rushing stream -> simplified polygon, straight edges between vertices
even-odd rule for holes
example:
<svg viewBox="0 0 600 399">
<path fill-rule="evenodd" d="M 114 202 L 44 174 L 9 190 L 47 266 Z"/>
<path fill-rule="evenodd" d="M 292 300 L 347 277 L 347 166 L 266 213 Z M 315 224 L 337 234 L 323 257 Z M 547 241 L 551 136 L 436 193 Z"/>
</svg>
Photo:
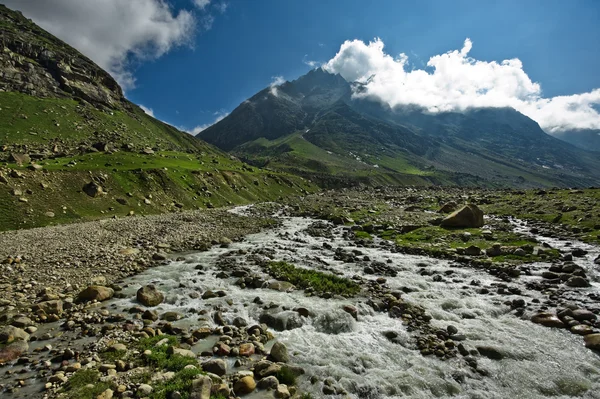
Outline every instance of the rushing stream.
<svg viewBox="0 0 600 399">
<path fill-rule="evenodd" d="M 527 312 L 521 319 L 504 303 L 513 296 L 497 293 L 496 284 L 504 283 L 483 271 L 442 260 L 394 253 L 383 247 L 359 247 L 343 238 L 344 227 L 335 227 L 333 238 L 313 237 L 305 232 L 314 219 L 285 217 L 281 227 L 245 237 L 243 242 L 231 244 L 228 248 L 214 248 L 206 252 L 187 254 L 184 261 L 175 261 L 165 266 L 153 268 L 126 281 L 125 297 L 135 299 L 135 291 L 143 284 L 153 283 L 166 294 L 166 301 L 158 307 L 159 312 L 176 311 L 186 316 L 176 323 L 183 325 L 214 325 L 211 317 L 199 315 L 199 311 L 220 307 L 226 320 L 239 316 L 256 323 L 265 306 L 254 303 L 257 296 L 266 304 L 272 303 L 291 309 L 301 307 L 308 309 L 311 314 L 302 327 L 275 333 L 277 339 L 285 343 L 292 354 L 292 363 L 305 368 L 306 374 L 300 380 L 300 390 L 311 392 L 314 397 L 327 397 L 322 392 L 322 380 L 331 377 L 354 398 L 443 397 L 488 398 L 506 398 L 571 397 L 600 398 L 600 356 L 584 347 L 582 338 L 561 329 L 547 328 L 531 323 Z M 236 278 L 218 278 L 217 261 L 222 254 L 234 252 L 240 263 L 246 262 L 244 253 L 263 248 L 275 251 L 274 259 L 289 261 L 300 267 L 325 268 L 350 278 L 356 274 L 373 280 L 379 276 L 363 274 L 363 264 L 334 261 L 334 250 L 339 247 L 359 251 L 373 261 L 385 262 L 397 271 L 397 277 L 385 277 L 391 289 L 405 291 L 403 298 L 424 307 L 433 318 L 432 325 L 445 329 L 449 324 L 457 327 L 467 347 L 492 346 L 504 355 L 501 361 L 478 357 L 479 367 L 486 373 L 475 373 L 459 357 L 444 361 L 432 356 L 422 356 L 402 321 L 374 311 L 364 298 L 349 300 L 306 297 L 302 291 L 282 292 L 274 290 L 241 288 L 235 285 Z M 521 295 L 528 303 L 533 299 L 546 300 L 540 292 L 527 290 L 523 282 L 537 278 L 533 264 L 534 273 L 507 284 L 521 288 Z M 224 290 L 228 295 L 205 300 L 191 297 L 189 293 Z M 591 272 L 597 248 L 589 247 L 590 256 L 576 261 Z M 126 309 L 136 305 L 133 299 L 121 299 L 111 302 L 113 308 Z M 341 308 L 346 304 L 356 306 L 359 314 L 357 322 Z M 442 282 L 420 272 L 424 266 L 430 271 L 441 271 Z M 586 292 L 600 292 L 596 272 L 590 274 L 594 283 Z M 489 293 L 481 295 L 471 283 L 475 279 L 481 283 L 476 287 L 489 287 Z M 387 330 L 397 332 L 398 338 L 392 343 L 384 334 Z M 258 267 L 247 264 L 255 273 L 264 273 Z M 311 385 L 312 376 L 319 377 L 319 382 Z M 555 247 L 565 244 L 548 242 Z"/>
</svg>

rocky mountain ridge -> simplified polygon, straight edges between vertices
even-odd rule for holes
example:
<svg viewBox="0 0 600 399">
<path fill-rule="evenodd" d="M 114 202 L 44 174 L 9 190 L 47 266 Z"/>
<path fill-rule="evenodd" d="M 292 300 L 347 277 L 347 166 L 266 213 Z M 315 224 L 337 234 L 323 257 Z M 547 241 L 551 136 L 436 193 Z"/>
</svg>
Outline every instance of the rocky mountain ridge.
<svg viewBox="0 0 600 399">
<path fill-rule="evenodd" d="M 424 184 L 476 184 L 514 186 L 586 186 L 600 183 L 594 172 L 600 165 L 595 155 L 563 142 L 545 133 L 536 122 L 515 110 L 506 108 L 486 108 L 469 110 L 463 113 L 451 112 L 432 114 L 415 107 L 392 108 L 371 98 L 361 96 L 361 84 L 347 82 L 341 77 L 318 68 L 293 81 L 266 88 L 242 103 L 227 117 L 199 134 L 201 138 L 252 163 L 301 173 L 343 176 L 360 181 L 366 174 L 375 180 L 385 180 L 411 184 L 416 180 Z"/>
</svg>

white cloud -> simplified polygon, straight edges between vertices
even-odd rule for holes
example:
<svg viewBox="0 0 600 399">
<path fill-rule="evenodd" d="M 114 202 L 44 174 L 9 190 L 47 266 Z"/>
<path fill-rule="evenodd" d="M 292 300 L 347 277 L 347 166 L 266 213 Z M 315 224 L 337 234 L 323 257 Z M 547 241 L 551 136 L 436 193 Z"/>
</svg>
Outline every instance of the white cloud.
<svg viewBox="0 0 600 399">
<path fill-rule="evenodd" d="M 222 2 L 215 5 L 216 10 L 222 14 L 224 14 L 228 8 L 229 6 L 229 4 L 225 2 Z"/>
<path fill-rule="evenodd" d="M 205 124 L 201 125 L 199 125 L 191 129 L 179 129 L 186 131 L 191 134 L 196 135 L 198 134 L 209 127 L 217 123 L 229 115 L 229 113 L 228 112 L 224 112 L 219 111 L 212 114 L 217 116 L 216 117 L 212 123 Z"/>
<path fill-rule="evenodd" d="M 7 6 L 22 11 L 25 16 L 32 19 L 42 27 L 77 49 L 108 71 L 126 88 L 134 87 L 135 79 L 131 71 L 131 62 L 158 58 L 177 46 L 188 43 L 194 31 L 196 21 L 193 13 L 183 10 L 175 13 L 165 0 L 42 0 L 4 0 Z"/>
<path fill-rule="evenodd" d="M 549 133 L 574 129 L 600 129 L 600 113 L 592 106 L 600 104 L 600 88 L 587 93 L 549 98 L 543 98 L 540 84 L 532 81 L 526 73 L 520 60 L 515 58 L 498 62 L 479 61 L 468 56 L 473 44 L 470 39 L 466 39 L 462 48 L 431 57 L 424 69 L 408 69 L 408 55 L 402 53 L 395 58 L 385 52 L 383 40 L 377 39 L 368 43 L 358 40 L 344 42 L 336 55 L 323 66 L 327 71 L 341 74 L 347 81 L 357 81 L 365 83 L 365 89 L 354 96 L 371 96 L 392 106 L 415 105 L 423 107 L 430 112 L 457 111 L 483 107 L 512 107 L 535 120 Z"/>
<path fill-rule="evenodd" d="M 210 4 L 210 0 L 193 0 L 193 4 L 200 9 L 204 9 Z"/>
<path fill-rule="evenodd" d="M 278 92 L 277 87 L 285 83 L 285 79 L 281 76 L 274 76 L 270 85 L 270 92 L 273 96 L 277 97 L 278 96 Z"/>
<path fill-rule="evenodd" d="M 141 109 L 148 115 L 152 117 L 155 117 L 153 110 L 153 109 L 143 106 L 145 105 L 138 104 Z"/>
<path fill-rule="evenodd" d="M 305 54 L 302 61 L 305 64 L 311 67 L 312 68 L 314 68 L 320 64 L 318 61 L 310 60 L 308 58 L 308 54 Z"/>
</svg>

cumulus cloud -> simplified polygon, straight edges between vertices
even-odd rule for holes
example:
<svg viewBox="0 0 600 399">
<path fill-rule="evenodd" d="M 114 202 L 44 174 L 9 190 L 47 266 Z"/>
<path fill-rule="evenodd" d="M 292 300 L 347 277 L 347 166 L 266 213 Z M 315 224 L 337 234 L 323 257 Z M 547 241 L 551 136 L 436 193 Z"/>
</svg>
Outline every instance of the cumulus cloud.
<svg viewBox="0 0 600 399">
<path fill-rule="evenodd" d="M 273 96 L 277 97 L 278 96 L 278 92 L 277 87 L 285 83 L 285 79 L 281 76 L 274 76 L 270 85 L 270 92 Z"/>
<path fill-rule="evenodd" d="M 575 129 L 600 129 L 600 115 L 594 107 L 600 103 L 600 89 L 581 94 L 544 98 L 540 84 L 532 81 L 524 70 L 522 62 L 517 58 L 500 61 L 479 61 L 468 56 L 474 44 L 467 37 L 461 49 L 431 57 L 423 69 L 408 68 L 409 58 L 404 52 L 395 57 L 385 52 L 383 40 L 376 39 L 368 43 L 358 40 L 344 42 L 336 55 L 323 66 L 327 71 L 341 74 L 346 80 L 364 83 L 363 89 L 353 95 L 375 98 L 392 106 L 417 105 L 433 113 L 449 111 L 464 111 L 471 108 L 490 107 L 512 107 L 535 120 L 549 133 Z"/>
<path fill-rule="evenodd" d="M 219 111 L 212 114 L 216 116 L 214 120 L 210 123 L 199 125 L 191 129 L 179 129 L 186 131 L 191 134 L 196 135 L 198 134 L 209 127 L 217 123 L 229 115 L 229 114 L 230 113 L 226 112 Z"/>
<path fill-rule="evenodd" d="M 7 6 L 22 11 L 25 16 L 32 19 L 42 27 L 77 49 L 108 71 L 126 88 L 133 87 L 135 80 L 131 70 L 131 63 L 158 58 L 177 46 L 188 43 L 193 34 L 196 21 L 192 13 L 185 10 L 175 12 L 165 0 L 96 0 L 92 1 L 72 0 L 4 0 Z"/>
<path fill-rule="evenodd" d="M 147 107 L 141 104 L 139 104 L 139 107 L 148 115 L 152 117 L 155 117 L 153 110 L 153 109 Z"/>
</svg>

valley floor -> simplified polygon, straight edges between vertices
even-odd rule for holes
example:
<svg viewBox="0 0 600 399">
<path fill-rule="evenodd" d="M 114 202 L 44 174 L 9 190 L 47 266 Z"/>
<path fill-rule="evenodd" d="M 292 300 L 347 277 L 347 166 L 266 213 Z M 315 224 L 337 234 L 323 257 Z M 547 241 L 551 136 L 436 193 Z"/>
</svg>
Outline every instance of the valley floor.
<svg viewBox="0 0 600 399">
<path fill-rule="evenodd" d="M 0 233 L 0 324 L 0 371 L 0 390 L 13 397 L 103 398 L 140 396 L 150 398 L 197 397 L 226 398 L 251 393 L 248 398 L 342 398 L 451 397 L 598 397 L 600 330 L 600 237 L 599 190 L 483 190 L 451 188 L 416 189 L 407 187 L 327 191 L 253 206 L 101 220 Z M 465 203 L 474 203 L 486 212 L 484 227 L 440 228 L 440 220 Z"/>
</svg>

